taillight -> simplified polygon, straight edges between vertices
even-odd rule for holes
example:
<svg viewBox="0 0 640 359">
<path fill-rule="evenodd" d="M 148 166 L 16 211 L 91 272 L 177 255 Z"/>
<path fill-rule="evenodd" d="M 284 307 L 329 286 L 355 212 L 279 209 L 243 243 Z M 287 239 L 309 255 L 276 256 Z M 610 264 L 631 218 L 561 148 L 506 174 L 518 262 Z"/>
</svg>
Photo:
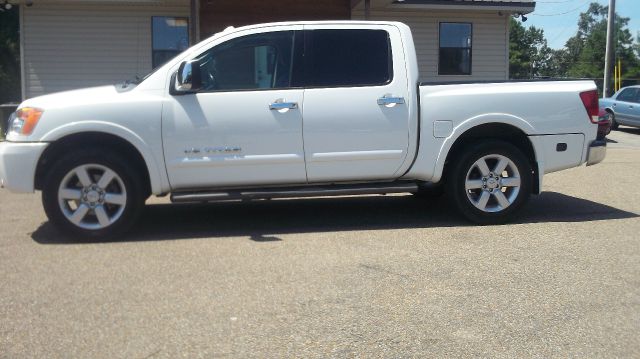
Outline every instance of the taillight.
<svg viewBox="0 0 640 359">
<path fill-rule="evenodd" d="M 592 91 L 581 92 L 579 95 L 588 114 L 589 118 L 592 123 L 597 123 L 599 119 L 598 113 L 599 111 L 598 95 L 597 90 L 590 90 Z"/>
</svg>

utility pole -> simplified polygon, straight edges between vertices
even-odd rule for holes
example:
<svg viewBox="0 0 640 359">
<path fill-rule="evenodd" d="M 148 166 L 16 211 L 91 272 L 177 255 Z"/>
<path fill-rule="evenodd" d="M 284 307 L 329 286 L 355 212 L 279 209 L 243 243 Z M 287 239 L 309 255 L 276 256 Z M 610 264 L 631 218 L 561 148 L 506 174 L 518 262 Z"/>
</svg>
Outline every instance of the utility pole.
<svg viewBox="0 0 640 359">
<path fill-rule="evenodd" d="M 609 0 L 607 31 L 606 51 L 605 56 L 604 81 L 603 88 L 603 97 L 607 97 L 611 95 L 610 91 L 611 73 L 611 66 L 614 62 L 614 37 L 615 29 L 614 25 L 615 21 L 615 0 Z"/>
</svg>

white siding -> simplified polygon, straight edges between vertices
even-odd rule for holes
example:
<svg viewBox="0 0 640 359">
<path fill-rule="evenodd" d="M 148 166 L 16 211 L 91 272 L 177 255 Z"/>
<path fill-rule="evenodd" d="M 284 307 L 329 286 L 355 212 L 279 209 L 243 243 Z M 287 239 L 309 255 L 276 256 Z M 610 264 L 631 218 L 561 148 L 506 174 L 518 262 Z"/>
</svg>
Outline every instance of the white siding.
<svg viewBox="0 0 640 359">
<path fill-rule="evenodd" d="M 137 75 L 143 75 L 151 70 L 151 16 L 189 16 L 189 0 L 166 0 L 136 4 L 132 2 L 96 1 L 89 3 L 37 2 L 31 7 L 22 7 L 22 23 L 25 99 L 48 93 L 77 88 L 116 83 Z"/>
<path fill-rule="evenodd" d="M 480 11 L 474 10 L 464 11 L 408 10 L 385 9 L 387 10 L 372 10 L 370 20 L 400 21 L 411 27 L 418 57 L 421 81 L 432 82 L 443 81 L 498 80 L 504 80 L 508 78 L 508 14 L 499 15 L 497 11 Z M 472 68 L 471 75 L 438 76 L 439 28 L 439 22 L 463 22 L 472 23 Z M 364 19 L 364 12 L 355 10 L 352 15 L 352 19 Z"/>
</svg>

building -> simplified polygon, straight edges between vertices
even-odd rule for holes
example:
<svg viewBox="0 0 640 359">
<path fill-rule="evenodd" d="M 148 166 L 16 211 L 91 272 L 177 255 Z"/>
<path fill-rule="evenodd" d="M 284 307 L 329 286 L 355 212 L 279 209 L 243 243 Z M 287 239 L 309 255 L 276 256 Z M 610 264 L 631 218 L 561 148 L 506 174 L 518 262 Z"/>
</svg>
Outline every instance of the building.
<svg viewBox="0 0 640 359">
<path fill-rule="evenodd" d="M 246 0 L 20 0 L 21 61 L 22 67 L 22 94 L 24 99 L 48 93 L 75 88 L 120 82 L 147 73 L 191 44 L 227 27 L 274 21 L 357 19 L 400 21 L 408 24 L 413 30 L 422 80 L 427 82 L 483 80 L 502 80 L 508 78 L 508 35 L 509 17 L 532 12 L 535 6 L 534 0 Z"/>
</svg>

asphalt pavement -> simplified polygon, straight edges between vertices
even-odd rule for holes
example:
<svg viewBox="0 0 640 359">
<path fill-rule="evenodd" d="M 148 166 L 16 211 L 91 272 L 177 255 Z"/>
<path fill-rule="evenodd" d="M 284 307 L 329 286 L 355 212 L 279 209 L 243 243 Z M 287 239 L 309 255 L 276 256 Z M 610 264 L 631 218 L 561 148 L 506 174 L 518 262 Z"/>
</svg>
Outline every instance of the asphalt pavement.
<svg viewBox="0 0 640 359">
<path fill-rule="evenodd" d="M 393 358 L 416 357 L 640 357 L 640 189 L 640 130 L 624 128 L 611 134 L 607 158 L 602 164 L 546 175 L 543 195 L 533 197 L 520 216 L 509 225 L 477 227 L 461 219 L 449 205 L 446 197 L 431 201 L 417 200 L 408 195 L 275 200 L 247 203 L 196 205 L 169 205 L 165 199 L 150 200 L 143 217 L 129 236 L 112 242 L 78 242 L 57 233 L 46 220 L 38 195 L 16 195 L 0 189 L 0 358 L 177 358 L 382 357 Z"/>
</svg>

